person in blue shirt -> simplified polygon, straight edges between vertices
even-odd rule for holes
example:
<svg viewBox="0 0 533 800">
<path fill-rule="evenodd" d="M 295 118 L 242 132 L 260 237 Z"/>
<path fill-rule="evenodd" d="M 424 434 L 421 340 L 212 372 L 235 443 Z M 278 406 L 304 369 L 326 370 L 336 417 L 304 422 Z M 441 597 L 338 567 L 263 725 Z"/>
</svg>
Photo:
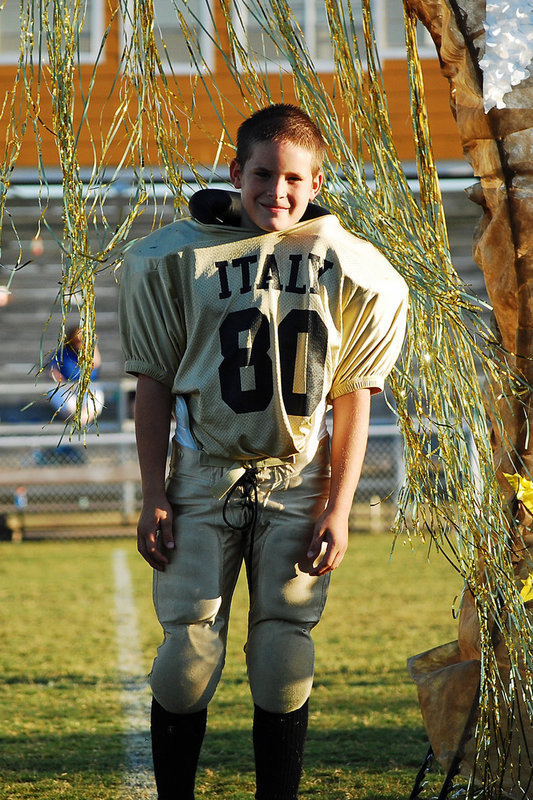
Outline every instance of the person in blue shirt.
<svg viewBox="0 0 533 800">
<path fill-rule="evenodd" d="M 50 401 L 57 415 L 65 419 L 69 418 L 75 413 L 77 394 L 76 388 L 73 384 L 79 377 L 78 359 L 82 341 L 82 332 L 79 326 L 75 325 L 67 330 L 63 347 L 58 349 L 50 364 L 50 373 L 57 386 L 49 395 Z M 89 424 L 102 409 L 104 404 L 104 391 L 91 384 L 91 396 L 84 401 L 81 420 L 82 425 Z M 94 355 L 93 368 L 91 372 L 91 383 L 96 382 L 99 376 L 101 361 L 100 351 L 96 345 Z"/>
</svg>

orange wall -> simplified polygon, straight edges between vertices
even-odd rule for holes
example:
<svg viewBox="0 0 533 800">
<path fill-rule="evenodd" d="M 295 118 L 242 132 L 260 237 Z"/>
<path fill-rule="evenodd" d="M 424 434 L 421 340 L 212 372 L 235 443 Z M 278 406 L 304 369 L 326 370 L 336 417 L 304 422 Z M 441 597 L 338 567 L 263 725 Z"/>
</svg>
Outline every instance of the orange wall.
<svg viewBox="0 0 533 800">
<path fill-rule="evenodd" d="M 115 24 L 105 45 L 105 57 L 98 65 L 95 84 L 89 108 L 88 124 L 84 125 L 76 151 L 80 167 L 91 167 L 93 163 L 93 147 L 100 156 L 100 140 L 112 124 L 119 99 L 119 86 L 110 93 L 119 69 L 119 31 Z M 461 148 L 453 117 L 449 108 L 447 81 L 440 75 L 438 60 L 426 60 L 423 65 L 427 103 L 435 157 L 439 160 L 462 160 Z M 406 66 L 403 61 L 385 61 L 383 69 L 389 107 L 397 148 L 402 160 L 412 161 L 414 156 L 410 118 Z M 42 86 L 39 113 L 33 112 L 22 145 L 17 164 L 23 167 L 36 167 L 37 153 L 32 126 L 34 122 L 42 139 L 43 163 L 48 167 L 60 166 L 49 88 Z M 211 165 L 216 151 L 216 142 L 222 126 L 202 87 L 197 87 L 195 121 L 199 121 L 204 131 L 191 125 L 189 150 L 199 164 Z M 214 76 L 225 100 L 226 118 L 230 130 L 235 130 L 241 118 L 232 108 L 232 103 L 242 109 L 242 102 L 236 86 L 223 71 L 222 60 L 219 56 Z M 16 67 L 0 65 L 0 99 L 13 90 Z M 115 147 L 106 158 L 107 164 L 116 164 L 128 135 L 128 129 L 123 127 Z M 0 122 L 0 152 L 4 153 L 5 143 L 10 140 L 7 112 L 6 108 Z M 187 75 L 178 79 L 179 88 L 188 105 L 191 98 L 191 80 Z M 145 144 L 144 157 L 153 161 L 156 157 L 156 149 L 151 141 Z M 81 82 L 87 88 L 93 67 L 83 66 L 81 72 Z M 76 116 L 80 113 L 80 91 L 77 85 Z M 138 113 L 135 100 L 131 113 L 134 118 Z M 285 92 L 285 99 L 290 99 L 290 92 Z"/>
<path fill-rule="evenodd" d="M 460 140 L 455 121 L 450 108 L 448 82 L 441 74 L 438 59 L 422 61 L 426 104 L 435 160 L 462 160 L 463 156 Z M 413 140 L 409 110 L 407 71 L 406 65 L 402 60 L 385 61 L 383 68 L 388 105 L 397 147 L 402 160 L 410 160 L 414 158 Z"/>
</svg>

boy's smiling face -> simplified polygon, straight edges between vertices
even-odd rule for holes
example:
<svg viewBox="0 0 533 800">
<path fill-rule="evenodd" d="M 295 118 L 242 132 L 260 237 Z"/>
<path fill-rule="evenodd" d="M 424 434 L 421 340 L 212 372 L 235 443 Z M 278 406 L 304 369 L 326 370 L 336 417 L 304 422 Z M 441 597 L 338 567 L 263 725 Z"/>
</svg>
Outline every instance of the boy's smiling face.
<svg viewBox="0 0 533 800">
<path fill-rule="evenodd" d="M 321 171 L 313 175 L 313 154 L 305 148 L 286 141 L 264 141 L 254 145 L 251 155 L 243 167 L 234 159 L 230 166 L 230 175 L 233 185 L 241 191 L 243 227 L 256 228 L 268 232 L 284 230 L 299 222 L 306 210 L 308 203 L 316 198 L 321 188 L 323 176 Z"/>
</svg>

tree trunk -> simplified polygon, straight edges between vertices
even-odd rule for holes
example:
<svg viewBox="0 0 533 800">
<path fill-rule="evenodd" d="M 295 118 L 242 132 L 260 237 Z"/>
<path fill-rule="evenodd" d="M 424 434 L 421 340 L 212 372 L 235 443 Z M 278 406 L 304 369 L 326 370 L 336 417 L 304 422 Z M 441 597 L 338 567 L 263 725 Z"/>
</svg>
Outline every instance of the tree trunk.
<svg viewBox="0 0 533 800">
<path fill-rule="evenodd" d="M 481 206 L 483 213 L 473 237 L 474 258 L 482 270 L 492 308 L 495 344 L 517 375 L 524 377 L 524 388 L 519 395 L 503 384 L 487 390 L 487 398 L 496 397 L 503 428 L 497 423 L 488 401 L 487 409 L 492 421 L 492 443 L 499 484 L 510 503 L 515 493 L 502 473 L 518 473 L 531 479 L 533 475 L 533 396 L 528 387 L 533 386 L 533 77 L 505 94 L 506 108 L 483 111 L 483 74 L 479 63 L 485 51 L 485 0 L 405 0 L 407 6 L 429 30 L 439 55 L 442 71 L 450 83 L 450 101 L 465 155 L 479 181 L 468 192 L 470 199 Z M 484 732 L 474 742 L 475 707 L 480 694 L 479 685 L 481 650 L 476 604 L 473 593 L 466 591 L 459 620 L 458 641 L 410 659 L 408 667 L 417 685 L 423 717 L 434 752 L 447 769 L 457 755 L 466 774 L 472 774 L 476 746 L 479 754 Z M 531 757 L 527 755 L 533 743 L 533 727 L 519 691 L 518 698 L 520 713 L 514 710 L 499 728 L 499 736 L 493 733 L 482 742 L 487 763 L 492 759 L 497 738 L 515 742 L 507 763 L 502 766 L 501 753 L 495 754 L 503 777 L 503 784 L 510 797 L 533 797 L 533 793 L 522 794 L 516 764 L 532 773 Z M 524 545 L 533 553 L 532 516 L 523 503 L 515 501 L 511 509 L 519 527 L 509 524 L 509 539 L 513 545 L 515 574 L 518 588 L 532 567 L 524 556 Z M 508 654 L 502 640 L 495 637 L 492 644 L 504 687 L 509 677 Z M 497 688 L 484 686 L 481 691 L 494 693 Z M 501 796 L 491 788 L 486 797 Z M 483 556 L 479 554 L 479 568 L 483 572 Z M 529 680 L 521 669 L 523 681 Z"/>
<path fill-rule="evenodd" d="M 485 0 L 406 0 L 407 4 L 429 31 L 435 43 L 443 73 L 449 80 L 451 110 L 455 117 L 465 156 L 479 180 L 469 191 L 469 197 L 483 208 L 483 215 L 474 234 L 474 257 L 483 272 L 489 298 L 494 310 L 495 336 L 506 352 L 507 357 L 529 385 L 533 383 L 533 77 L 522 83 L 506 95 L 506 108 L 484 112 L 482 83 L 483 77 L 479 62 L 485 51 Z M 506 436 L 501 436 L 495 426 L 493 432 L 495 461 L 501 472 L 533 473 L 533 442 L 529 432 L 533 417 L 531 393 L 525 393 L 520 402 L 509 396 L 500 405 Z M 509 497 L 510 491 L 504 478 L 500 483 Z"/>
</svg>

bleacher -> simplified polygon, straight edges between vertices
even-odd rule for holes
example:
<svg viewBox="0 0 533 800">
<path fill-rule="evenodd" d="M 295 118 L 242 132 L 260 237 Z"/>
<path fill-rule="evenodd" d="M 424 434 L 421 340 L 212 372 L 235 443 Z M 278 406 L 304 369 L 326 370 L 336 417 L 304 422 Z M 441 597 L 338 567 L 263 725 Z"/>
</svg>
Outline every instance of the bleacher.
<svg viewBox="0 0 533 800">
<path fill-rule="evenodd" d="M 7 305 L 0 307 L 0 335 L 3 343 L 0 352 L 0 383 L 34 383 L 41 350 L 45 354 L 55 347 L 59 327 L 60 313 L 54 303 L 60 287 L 61 271 L 57 239 L 62 237 L 62 209 L 59 197 L 60 186 L 56 186 L 56 198 L 50 200 L 45 215 L 51 230 L 41 224 L 42 253 L 33 255 L 31 243 L 37 231 L 40 212 L 36 188 L 27 183 L 14 183 L 9 191 L 1 241 L 0 270 L 0 286 L 8 282 L 12 269 L 22 261 L 24 265 L 17 269 L 11 284 L 12 293 Z M 482 211 L 466 197 L 462 188 L 470 179 L 445 178 L 444 200 L 454 265 L 466 282 L 472 285 L 474 292 L 485 298 L 485 292 L 482 274 L 472 260 L 472 236 Z M 123 375 L 117 320 L 118 286 L 111 270 L 104 270 L 96 276 L 96 292 L 97 332 L 103 361 L 101 373 L 104 381 L 120 380 Z M 147 235 L 153 223 L 153 208 L 149 208 L 135 221 L 130 238 Z M 112 226 L 122 219 L 127 198 L 117 193 L 115 206 L 106 205 L 107 222 Z M 170 202 L 159 206 L 157 212 L 165 222 L 170 222 L 173 214 Z"/>
<path fill-rule="evenodd" d="M 61 204 L 59 199 L 51 200 L 46 213 L 46 219 L 52 230 L 42 225 L 40 233 L 42 252 L 32 253 L 32 240 L 38 229 L 39 210 L 36 197 L 29 199 L 26 192 L 19 194 L 15 185 L 10 191 L 2 235 L 0 285 L 7 284 L 12 270 L 21 260 L 24 265 L 18 268 L 11 282 L 11 294 L 8 304 L 0 308 L 0 333 L 3 344 L 0 356 L 0 382 L 34 382 L 41 351 L 45 354 L 55 347 L 61 317 L 58 306 L 54 304 L 59 292 L 62 275 L 58 243 L 55 238 L 62 239 Z M 123 372 L 117 323 L 118 287 L 112 270 L 106 268 L 96 276 L 97 335 L 102 356 L 102 379 L 114 381 L 122 378 Z M 135 221 L 131 238 L 147 235 L 150 230 L 152 216 L 148 210 Z M 123 216 L 122 204 L 117 202 L 116 207 L 106 208 L 111 226 Z M 172 209 L 167 207 L 166 221 L 171 221 Z M 72 323 L 76 321 L 75 306 L 73 301 Z M 10 224 L 12 219 L 16 228 L 16 234 Z"/>
<path fill-rule="evenodd" d="M 107 449 L 100 442 L 87 448 L 75 443 L 77 454 L 72 461 L 61 451 L 54 455 L 55 446 L 51 439 L 60 440 L 62 424 L 49 425 L 51 410 L 44 393 L 50 384 L 46 376 L 35 386 L 40 350 L 45 356 L 55 348 L 61 313 L 54 306 L 61 280 L 58 245 L 53 236 L 61 237 L 61 203 L 53 199 L 45 216 L 53 231 L 41 226 L 42 252 L 32 255 L 31 242 L 37 230 L 39 211 L 36 197 L 28 198 L 27 191 L 17 194 L 16 187 L 9 193 L 2 240 L 0 286 L 7 283 L 11 269 L 21 261 L 31 261 L 18 269 L 11 284 L 12 293 L 8 304 L 0 307 L 0 437 L 21 436 L 18 455 L 7 461 L 8 447 L 3 448 L 0 455 L 3 461 L 3 486 L 0 490 L 0 514 L 15 510 L 13 492 L 24 476 L 33 482 L 26 487 L 35 510 L 39 509 L 42 530 L 47 518 L 56 531 L 61 525 L 61 518 L 46 511 L 59 502 L 67 510 L 80 512 L 89 521 L 88 511 L 103 512 L 101 521 L 86 523 L 109 527 L 113 512 L 119 525 L 126 520 L 130 525 L 139 502 L 139 492 L 132 484 L 136 467 L 132 428 L 127 403 L 134 384 L 125 384 L 117 321 L 118 286 L 112 271 L 104 270 L 96 277 L 96 312 L 98 341 L 102 356 L 101 376 L 106 385 L 106 407 L 99 420 L 100 432 L 120 437 L 121 457 L 116 461 L 117 444 L 110 441 Z M 454 265 L 476 293 L 485 296 L 482 274 L 472 260 L 472 235 L 481 210 L 467 199 L 462 190 L 447 191 L 444 197 Z M 377 437 L 369 446 L 369 458 L 359 496 L 368 499 L 378 492 L 382 498 L 395 489 L 401 470 L 391 439 Z M 382 396 L 374 398 L 372 416 L 374 425 L 395 422 Z M 135 223 L 131 238 L 147 235 L 154 219 L 148 209 Z M 106 208 L 110 224 L 122 214 L 118 200 L 115 209 Z M 171 203 L 167 205 L 165 223 L 172 219 Z M 65 482 L 75 487 L 68 493 Z M 383 491 L 377 486 L 382 478 L 384 483 Z M 39 485 L 39 468 L 44 478 Z M 9 226 L 11 218 L 17 233 Z"/>
<path fill-rule="evenodd" d="M 132 534 L 140 501 L 138 469 L 131 419 L 131 397 L 135 382 L 124 375 L 117 320 L 118 285 L 111 270 L 104 270 L 96 277 L 96 300 L 98 341 L 102 356 L 101 377 L 106 399 L 105 408 L 98 421 L 98 431 L 93 427 L 86 442 L 76 437 L 69 441 L 63 421 L 51 421 L 52 410 L 45 393 L 53 386 L 46 371 L 37 380 L 40 360 L 46 363 L 56 346 L 61 316 L 57 300 L 62 275 L 57 239 L 62 237 L 61 201 L 52 198 L 45 217 L 51 230 L 41 224 L 41 248 L 36 252 L 31 243 L 38 229 L 39 211 L 36 192 L 31 196 L 29 184 L 10 190 L 2 237 L 0 285 L 7 285 L 13 266 L 23 263 L 11 279 L 9 303 L 0 307 L 0 519 L 0 531 L 25 537 Z M 148 234 L 151 218 L 148 212 L 137 221 L 132 237 Z M 118 202 L 115 208 L 107 209 L 110 225 L 115 224 L 123 214 Z M 77 322 L 74 302 L 71 323 Z"/>
<path fill-rule="evenodd" d="M 35 197 L 32 202 L 24 195 L 17 195 L 16 186 L 8 194 L 8 206 L 2 234 L 0 285 L 8 283 L 9 271 L 20 261 L 32 261 L 16 271 L 11 286 L 12 294 L 7 305 L 0 308 L 0 333 L 2 341 L 0 356 L 0 382 L 34 382 L 41 346 L 41 340 L 48 318 L 52 315 L 42 346 L 44 354 L 55 346 L 60 316 L 53 302 L 57 298 L 61 276 L 58 245 L 53 236 L 62 237 L 61 206 L 59 200 L 52 201 L 45 217 L 55 233 L 42 226 L 41 231 L 43 254 L 32 256 L 31 241 L 36 232 L 39 210 Z M 482 274 L 472 260 L 472 238 L 475 225 L 480 216 L 480 210 L 460 191 L 447 191 L 444 197 L 454 264 L 461 275 L 483 297 L 485 293 Z M 118 289 L 115 277 L 110 270 L 103 270 L 96 278 L 97 333 L 103 361 L 102 378 L 106 380 L 119 380 L 123 375 L 117 324 L 117 309 Z M 149 232 L 153 218 L 149 209 L 135 221 L 131 237 L 143 236 Z M 117 203 L 116 207 L 105 209 L 112 225 L 114 211 L 119 219 L 121 204 Z M 171 221 L 172 209 L 167 205 L 166 221 Z M 10 225 L 11 218 L 15 224 L 20 243 Z"/>
</svg>

